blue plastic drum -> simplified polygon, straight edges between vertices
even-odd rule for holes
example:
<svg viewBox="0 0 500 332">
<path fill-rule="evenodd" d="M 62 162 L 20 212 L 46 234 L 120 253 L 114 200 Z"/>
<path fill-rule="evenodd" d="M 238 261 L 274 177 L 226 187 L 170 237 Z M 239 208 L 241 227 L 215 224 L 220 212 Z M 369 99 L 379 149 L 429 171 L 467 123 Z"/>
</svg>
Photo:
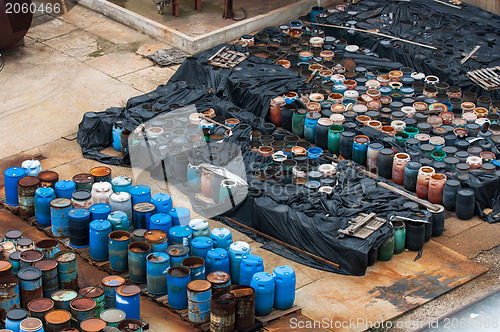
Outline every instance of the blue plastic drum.
<svg viewBox="0 0 500 332">
<path fill-rule="evenodd" d="M 274 307 L 279 310 L 284 310 L 288 309 L 292 307 L 294 302 L 295 296 L 296 276 L 293 268 L 289 266 L 279 266 L 274 269 L 273 274 L 275 282 L 275 290 Z"/>
<path fill-rule="evenodd" d="M 157 213 L 161 213 L 168 214 L 171 210 L 173 206 L 172 205 L 172 200 L 170 195 L 166 193 L 157 193 L 152 196 L 151 202 L 155 205 Z"/>
</svg>

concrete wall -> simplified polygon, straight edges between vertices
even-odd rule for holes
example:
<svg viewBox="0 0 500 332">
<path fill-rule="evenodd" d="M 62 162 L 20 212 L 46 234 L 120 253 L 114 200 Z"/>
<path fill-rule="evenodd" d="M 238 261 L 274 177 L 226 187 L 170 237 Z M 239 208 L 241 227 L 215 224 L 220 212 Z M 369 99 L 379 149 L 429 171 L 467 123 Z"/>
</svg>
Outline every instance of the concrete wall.
<svg viewBox="0 0 500 332">
<path fill-rule="evenodd" d="M 500 15 L 500 0 L 463 0 L 463 2 L 476 6 L 493 13 Z"/>
</svg>

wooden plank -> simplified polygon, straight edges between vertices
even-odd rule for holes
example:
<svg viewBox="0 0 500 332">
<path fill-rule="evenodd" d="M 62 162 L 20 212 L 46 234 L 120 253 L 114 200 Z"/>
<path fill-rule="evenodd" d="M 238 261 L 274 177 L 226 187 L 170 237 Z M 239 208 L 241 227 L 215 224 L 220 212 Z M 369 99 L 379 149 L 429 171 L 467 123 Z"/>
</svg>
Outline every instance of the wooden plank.
<svg viewBox="0 0 500 332">
<path fill-rule="evenodd" d="M 273 309 L 273 310 L 269 315 L 265 316 L 258 316 L 257 315 L 256 320 L 266 325 L 271 322 L 275 320 L 280 319 L 288 315 L 295 313 L 301 313 L 301 309 L 299 306 L 295 305 L 290 308 L 285 310 L 281 310 Z"/>
</svg>

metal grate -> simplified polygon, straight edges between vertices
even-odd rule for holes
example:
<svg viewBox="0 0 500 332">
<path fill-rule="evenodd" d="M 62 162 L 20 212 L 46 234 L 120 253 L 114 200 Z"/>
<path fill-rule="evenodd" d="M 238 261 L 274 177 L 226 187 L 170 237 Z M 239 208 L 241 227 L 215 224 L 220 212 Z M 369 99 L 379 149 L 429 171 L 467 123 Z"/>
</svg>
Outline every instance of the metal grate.
<svg viewBox="0 0 500 332">
<path fill-rule="evenodd" d="M 208 59 L 208 64 L 214 66 L 225 68 L 232 68 L 234 67 L 243 61 L 248 58 L 248 53 L 243 53 L 230 50 L 225 46 L 218 51 Z"/>
</svg>

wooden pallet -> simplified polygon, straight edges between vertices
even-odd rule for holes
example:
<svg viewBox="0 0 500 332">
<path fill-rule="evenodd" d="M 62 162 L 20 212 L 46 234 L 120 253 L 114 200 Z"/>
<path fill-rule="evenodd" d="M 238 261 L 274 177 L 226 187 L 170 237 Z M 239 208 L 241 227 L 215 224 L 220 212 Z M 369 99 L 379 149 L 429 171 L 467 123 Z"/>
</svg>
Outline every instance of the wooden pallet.
<svg viewBox="0 0 500 332">
<path fill-rule="evenodd" d="M 485 68 L 481 69 L 467 72 L 468 78 L 477 84 L 482 88 L 488 91 L 491 91 L 500 89 L 500 66 L 495 66 L 497 67 Z"/>
<path fill-rule="evenodd" d="M 360 213 L 357 217 L 349 221 L 349 226 L 345 229 L 338 230 L 340 233 L 358 238 L 365 239 L 382 226 L 387 222 L 386 220 L 378 217 L 376 217 L 375 213 L 368 214 Z"/>
<path fill-rule="evenodd" d="M 208 64 L 214 66 L 225 68 L 232 68 L 234 67 L 243 61 L 248 58 L 248 53 L 242 53 L 230 50 L 225 46 L 224 46 L 212 56 L 208 58 Z"/>
</svg>

